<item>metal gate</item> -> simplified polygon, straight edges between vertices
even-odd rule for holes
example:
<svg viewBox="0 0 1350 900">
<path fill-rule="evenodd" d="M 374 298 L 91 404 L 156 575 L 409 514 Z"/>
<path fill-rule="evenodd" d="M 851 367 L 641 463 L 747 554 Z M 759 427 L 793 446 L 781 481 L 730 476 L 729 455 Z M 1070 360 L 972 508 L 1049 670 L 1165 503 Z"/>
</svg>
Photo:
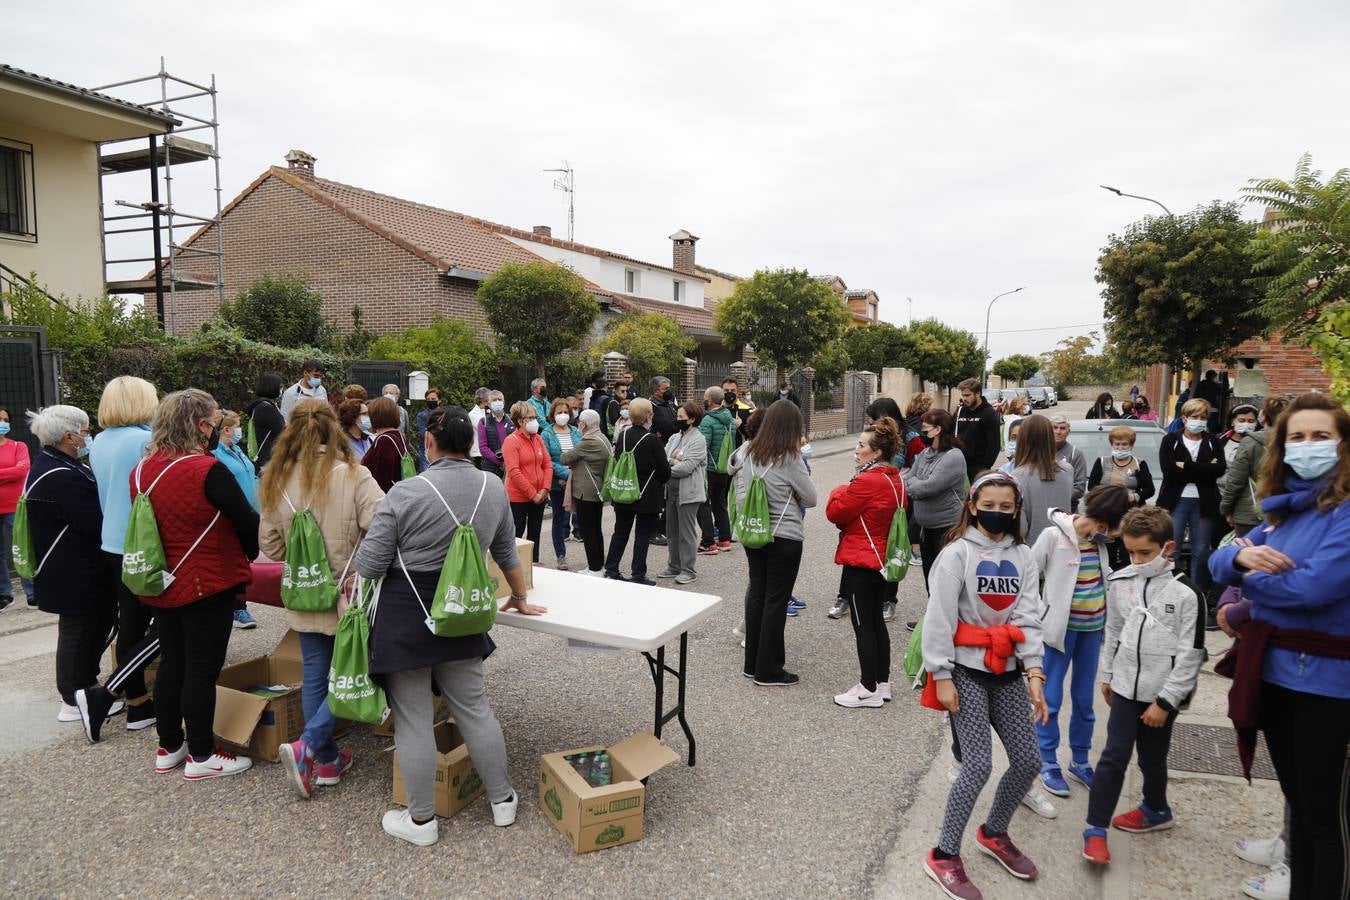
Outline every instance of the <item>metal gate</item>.
<svg viewBox="0 0 1350 900">
<path fill-rule="evenodd" d="M 869 384 L 865 373 L 849 372 L 845 377 L 846 433 L 851 434 L 861 432 L 867 423 L 866 410 L 871 400 Z"/>
<path fill-rule="evenodd" d="M 0 404 L 10 412 L 11 427 L 10 438 L 25 442 L 34 455 L 41 449 L 29 430 L 25 412 L 57 403 L 61 399 L 58 388 L 59 358 L 46 348 L 45 329 L 41 327 L 0 325 Z"/>
</svg>

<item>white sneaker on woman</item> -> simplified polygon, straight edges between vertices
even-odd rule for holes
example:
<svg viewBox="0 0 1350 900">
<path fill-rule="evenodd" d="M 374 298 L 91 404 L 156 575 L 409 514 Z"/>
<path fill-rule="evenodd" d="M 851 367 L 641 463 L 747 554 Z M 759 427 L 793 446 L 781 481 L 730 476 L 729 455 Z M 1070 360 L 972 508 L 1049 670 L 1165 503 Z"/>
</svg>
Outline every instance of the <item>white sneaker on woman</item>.
<svg viewBox="0 0 1350 900">
<path fill-rule="evenodd" d="M 187 758 L 184 773 L 184 780 L 192 781 L 236 775 L 248 770 L 252 767 L 252 759 L 246 756 L 239 756 L 217 748 L 211 756 L 199 762 L 189 755 Z"/>
<path fill-rule="evenodd" d="M 1278 836 L 1274 838 L 1262 839 L 1240 839 L 1234 842 L 1234 853 L 1243 860 L 1254 864 L 1269 867 L 1274 867 L 1284 862 L 1286 850 L 1284 841 Z"/>
<path fill-rule="evenodd" d="M 414 822 L 408 809 L 403 808 L 387 811 L 382 820 L 383 830 L 388 834 L 418 846 L 430 846 L 438 842 L 439 834 L 437 821 L 434 816 L 427 822 L 420 824 Z"/>
<path fill-rule="evenodd" d="M 518 794 L 513 791 L 511 797 L 504 801 L 490 803 L 494 824 L 498 827 L 506 827 L 512 825 L 516 818 L 519 800 Z"/>
<path fill-rule="evenodd" d="M 889 682 L 878 682 L 877 688 L 877 692 L 882 698 L 884 702 L 889 702 L 893 700 L 891 685 Z"/>
<path fill-rule="evenodd" d="M 884 705 L 884 701 L 880 693 L 868 690 L 860 683 L 844 693 L 834 696 L 834 703 L 847 708 L 878 708 Z"/>
<path fill-rule="evenodd" d="M 1047 819 L 1053 819 L 1057 817 L 1057 810 L 1048 797 L 1037 782 L 1032 787 L 1023 797 L 1022 803 L 1038 815 Z"/>
<path fill-rule="evenodd" d="M 1263 900 L 1288 900 L 1291 893 L 1291 872 L 1287 865 L 1282 862 L 1276 865 L 1267 873 L 1246 879 L 1242 882 L 1242 891 L 1246 896 Z"/>
</svg>

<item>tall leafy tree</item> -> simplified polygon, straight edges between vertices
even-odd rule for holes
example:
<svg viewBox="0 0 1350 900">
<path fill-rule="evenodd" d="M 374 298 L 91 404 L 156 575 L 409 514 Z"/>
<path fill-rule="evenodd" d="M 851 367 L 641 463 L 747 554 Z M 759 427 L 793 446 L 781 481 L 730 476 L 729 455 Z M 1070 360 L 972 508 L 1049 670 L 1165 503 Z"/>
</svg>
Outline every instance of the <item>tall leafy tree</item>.
<svg viewBox="0 0 1350 900">
<path fill-rule="evenodd" d="M 948 388 L 969 377 L 978 377 L 983 370 L 985 356 L 977 337 L 971 332 L 950 327 L 935 319 L 930 318 L 912 324 L 902 331 L 906 332 L 910 351 L 908 366 L 923 380 Z"/>
<path fill-rule="evenodd" d="M 853 369 L 880 374 L 884 368 L 905 366 L 910 349 L 907 331 L 884 322 L 874 326 L 847 328 L 842 340 Z"/>
<path fill-rule="evenodd" d="M 429 326 L 407 328 L 400 332 L 379 337 L 368 348 L 372 359 L 401 361 L 428 373 L 431 385 L 443 390 L 443 400 L 469 408 L 474 392 L 479 386 L 497 382 L 498 360 L 491 347 L 478 338 L 468 326 L 458 321 L 438 319 Z"/>
<path fill-rule="evenodd" d="M 504 350 L 518 354 L 533 365 L 540 376 L 544 376 L 547 363 L 578 343 L 588 335 L 599 312 L 599 305 L 587 289 L 585 281 L 573 271 L 557 264 L 542 261 L 529 263 L 506 263 L 480 284 L 476 297 L 486 312 L 489 325 L 496 331 Z"/>
<path fill-rule="evenodd" d="M 1253 277 L 1255 224 L 1243 220 L 1237 203 L 1216 202 L 1181 216 L 1149 217 L 1129 227 L 1123 235 L 1110 235 L 1098 261 L 1097 280 L 1102 286 L 1109 340 L 1123 363 L 1138 365 L 1165 363 L 1190 370 L 1196 384 L 1205 359 L 1233 347 L 1263 330 L 1264 318 L 1251 312 L 1262 294 Z"/>
<path fill-rule="evenodd" d="M 1020 386 L 1027 379 L 1035 375 L 1041 369 L 1041 361 L 1036 357 L 1025 354 L 1015 354 L 996 362 L 992 368 L 992 374 L 998 377 L 1017 382 Z"/>
<path fill-rule="evenodd" d="M 668 317 L 650 313 L 624 316 L 615 322 L 600 343 L 600 353 L 618 352 L 626 355 L 628 368 L 633 372 L 639 384 L 655 374 L 667 374 L 677 372 L 685 359 L 694 349 L 694 340 L 682 332 L 676 322 Z"/>
<path fill-rule="evenodd" d="M 333 339 L 334 329 L 322 313 L 322 296 L 297 275 L 284 273 L 277 275 L 265 275 L 256 279 L 232 301 L 221 304 L 219 316 L 225 323 L 240 330 L 247 339 L 287 347 L 328 347 Z"/>
<path fill-rule="evenodd" d="M 732 295 L 719 303 L 714 317 L 715 327 L 723 336 L 727 347 L 752 346 L 760 357 L 776 367 L 779 380 L 784 379 L 787 369 L 806 365 L 819 350 L 835 341 L 848 326 L 849 314 L 843 302 L 823 283 L 812 278 L 805 270 L 793 269 L 759 270 L 753 276 L 738 283 Z"/>
<path fill-rule="evenodd" d="M 1056 385 L 1116 384 L 1141 378 L 1138 366 L 1123 363 L 1114 347 L 1108 345 L 1101 354 L 1092 352 L 1099 336 L 1094 332 L 1062 339 L 1055 349 L 1043 354 L 1039 361 L 1041 367 L 1051 382 Z"/>
</svg>

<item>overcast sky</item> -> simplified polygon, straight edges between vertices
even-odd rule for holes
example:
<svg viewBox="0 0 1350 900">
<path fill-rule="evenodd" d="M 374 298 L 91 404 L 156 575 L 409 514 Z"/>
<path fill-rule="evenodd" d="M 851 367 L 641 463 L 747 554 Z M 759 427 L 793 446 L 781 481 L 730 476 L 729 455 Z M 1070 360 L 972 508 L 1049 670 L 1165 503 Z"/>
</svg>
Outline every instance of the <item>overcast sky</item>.
<svg viewBox="0 0 1350 900">
<path fill-rule="evenodd" d="M 565 235 L 566 199 L 540 170 L 569 159 L 576 169 L 577 240 L 669 265 L 669 234 L 682 227 L 699 235 L 698 262 L 742 275 L 765 266 L 801 266 L 879 292 L 884 320 L 930 317 L 982 334 L 989 297 L 1024 284 L 1026 290 L 994 307 L 991 353 L 1039 352 L 1103 316 L 1093 268 L 1105 236 L 1157 208 L 1102 192 L 1102 182 L 1157 198 L 1177 213 L 1216 198 L 1233 199 L 1249 177 L 1288 176 L 1304 150 L 1326 171 L 1349 164 L 1350 8 L 1343 2 L 948 3 L 872 2 L 490 3 L 229 3 L 213 5 L 72 3 L 31 4 L 7 20 L 4 62 L 88 87 L 155 72 L 160 54 L 185 78 L 216 77 L 220 90 L 225 200 L 294 147 L 316 155 L 318 175 L 523 227 L 544 223 Z"/>
</svg>

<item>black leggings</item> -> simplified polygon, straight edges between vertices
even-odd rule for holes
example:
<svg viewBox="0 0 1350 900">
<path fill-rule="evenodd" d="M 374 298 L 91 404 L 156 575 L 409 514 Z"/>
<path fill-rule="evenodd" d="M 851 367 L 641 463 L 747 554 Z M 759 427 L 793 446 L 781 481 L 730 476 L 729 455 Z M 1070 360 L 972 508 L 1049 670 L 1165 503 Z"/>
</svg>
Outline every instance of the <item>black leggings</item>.
<svg viewBox="0 0 1350 900">
<path fill-rule="evenodd" d="M 232 627 L 234 604 L 237 592 L 236 588 L 178 607 L 157 610 L 156 616 L 162 650 L 161 663 L 155 687 L 155 705 L 160 746 L 170 751 L 178 750 L 186 737 L 189 751 L 194 758 L 203 759 L 214 753 L 215 741 L 213 728 L 216 699 L 216 682 L 224 662 Z"/>
<path fill-rule="evenodd" d="M 589 501 L 577 499 L 575 522 L 580 532 L 584 547 L 589 571 L 596 572 L 603 569 L 605 552 L 602 528 L 603 503 L 599 501 Z"/>
<path fill-rule="evenodd" d="M 701 533 L 701 545 L 706 548 L 714 543 L 713 530 L 715 525 L 717 533 L 717 540 L 729 541 L 731 537 L 731 528 L 728 517 L 728 497 L 731 475 L 709 472 L 707 476 L 708 482 L 708 500 L 700 506 L 698 517 Z"/>
<path fill-rule="evenodd" d="M 525 538 L 533 543 L 532 561 L 538 564 L 540 556 L 540 542 L 543 514 L 545 505 L 531 502 L 510 502 L 516 538 Z"/>
<path fill-rule="evenodd" d="M 784 635 L 787 601 L 792 594 L 802 557 L 803 543 L 797 540 L 777 538 L 760 549 L 746 548 L 749 584 L 746 596 L 746 637 L 743 672 L 759 680 L 772 680 L 783 676 L 785 661 L 785 644 Z"/>
<path fill-rule="evenodd" d="M 948 525 L 932 528 L 925 527 L 920 529 L 920 542 L 922 558 L 922 566 L 925 583 L 925 589 L 929 590 L 930 571 L 944 545 L 945 536 L 952 526 Z"/>
<path fill-rule="evenodd" d="M 878 682 L 889 682 L 891 649 L 888 631 L 882 616 L 882 605 L 886 598 L 886 588 L 895 586 L 886 582 L 879 571 L 846 565 L 843 571 L 845 587 L 844 597 L 850 601 L 851 615 L 860 667 L 860 683 L 869 691 L 875 691 Z"/>
<path fill-rule="evenodd" d="M 147 606 L 125 586 L 121 579 L 123 555 L 104 552 L 105 562 L 115 574 L 118 606 L 118 627 L 115 646 L 115 654 L 118 668 L 106 686 L 120 696 L 136 699 L 146 694 L 145 669 L 158 655 L 158 634 L 153 624 L 153 609 Z"/>
</svg>

